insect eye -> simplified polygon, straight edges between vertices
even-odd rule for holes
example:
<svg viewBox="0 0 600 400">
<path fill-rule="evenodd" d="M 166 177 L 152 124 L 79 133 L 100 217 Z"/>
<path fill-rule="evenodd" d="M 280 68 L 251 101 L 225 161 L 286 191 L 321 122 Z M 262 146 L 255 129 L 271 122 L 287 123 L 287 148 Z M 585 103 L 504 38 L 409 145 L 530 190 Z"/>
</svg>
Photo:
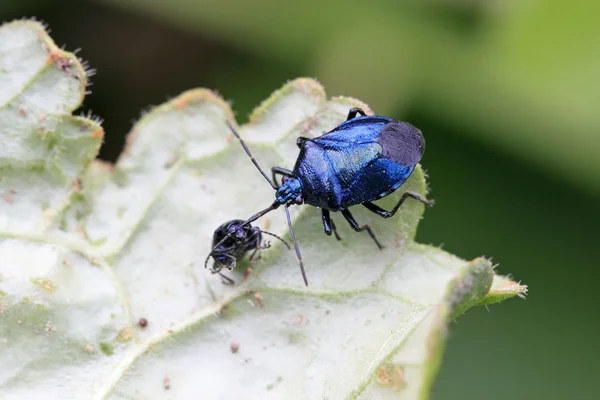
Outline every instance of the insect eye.
<svg viewBox="0 0 600 400">
<path fill-rule="evenodd" d="M 289 180 L 290 178 L 287 176 L 283 176 L 282 178 L 282 182 L 285 182 Z"/>
<path fill-rule="evenodd" d="M 225 267 L 226 267 L 231 263 L 230 259 L 226 256 L 222 255 L 219 255 L 215 257 L 215 259 L 220 268 Z"/>
<path fill-rule="evenodd" d="M 294 199 L 296 200 L 294 200 L 296 204 L 301 205 L 303 202 L 303 198 L 300 196 L 299 196 Z"/>
</svg>

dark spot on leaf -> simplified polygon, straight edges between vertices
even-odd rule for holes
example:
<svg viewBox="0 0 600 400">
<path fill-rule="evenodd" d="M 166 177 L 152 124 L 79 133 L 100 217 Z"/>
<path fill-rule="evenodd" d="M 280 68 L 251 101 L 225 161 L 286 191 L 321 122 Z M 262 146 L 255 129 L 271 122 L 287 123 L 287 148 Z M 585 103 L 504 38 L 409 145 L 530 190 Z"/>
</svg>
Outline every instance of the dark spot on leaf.
<svg viewBox="0 0 600 400">
<path fill-rule="evenodd" d="M 239 348 L 239 344 L 237 343 L 231 343 L 230 345 L 230 349 L 233 354 L 234 352 L 234 354 L 238 352 Z"/>
<path fill-rule="evenodd" d="M 101 352 L 108 356 L 112 356 L 114 352 L 113 346 L 105 342 L 101 342 L 99 345 Z"/>
<path fill-rule="evenodd" d="M 282 381 L 282 377 L 277 377 L 276 381 L 273 383 L 269 384 L 266 386 L 266 390 L 272 390 L 276 385 Z"/>
</svg>

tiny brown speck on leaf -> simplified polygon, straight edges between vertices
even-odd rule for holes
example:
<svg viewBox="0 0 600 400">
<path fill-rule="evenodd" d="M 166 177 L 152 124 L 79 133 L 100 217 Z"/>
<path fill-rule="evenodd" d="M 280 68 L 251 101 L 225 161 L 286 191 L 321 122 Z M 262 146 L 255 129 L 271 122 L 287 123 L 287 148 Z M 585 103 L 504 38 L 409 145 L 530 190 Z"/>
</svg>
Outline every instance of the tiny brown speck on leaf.
<svg viewBox="0 0 600 400">
<path fill-rule="evenodd" d="M 253 271 L 254 270 L 250 267 L 248 267 L 244 272 L 242 279 L 242 281 L 246 281 L 252 273 Z"/>
<path fill-rule="evenodd" d="M 92 131 L 91 137 L 94 138 L 102 138 L 104 135 L 104 133 L 102 129 L 98 129 L 93 132 Z"/>
<path fill-rule="evenodd" d="M 238 352 L 239 348 L 239 344 L 237 343 L 231 343 L 230 345 L 230 349 L 233 354 L 234 352 L 234 354 Z"/>
<path fill-rule="evenodd" d="M 99 266 L 101 265 L 100 261 L 97 258 L 90 256 L 89 255 L 88 260 L 92 265 Z M 87 239 L 87 235 L 83 237 L 86 237 Z"/>
<path fill-rule="evenodd" d="M 117 340 L 120 342 L 126 342 L 132 339 L 133 335 L 133 332 L 131 328 L 127 327 L 119 331 L 117 336 Z"/>
<path fill-rule="evenodd" d="M 404 370 L 401 366 L 390 363 L 386 363 L 379 367 L 376 373 L 376 382 L 380 385 L 385 386 L 389 386 L 395 391 L 399 391 L 405 388 L 406 384 Z"/>
<path fill-rule="evenodd" d="M 309 321 L 309 320 L 308 316 L 301 314 L 299 314 L 294 317 L 293 322 L 294 324 L 304 326 L 308 325 Z"/>
<path fill-rule="evenodd" d="M 169 390 L 171 387 L 170 377 L 166 376 L 163 379 L 163 386 L 165 390 Z"/>
<path fill-rule="evenodd" d="M 48 333 L 52 332 L 56 330 L 56 328 L 49 320 L 45 325 L 45 329 L 47 333 Z"/>
<path fill-rule="evenodd" d="M 260 308 L 264 308 L 262 307 L 264 306 L 262 301 L 263 297 L 261 293 L 257 292 L 254 295 L 256 305 Z"/>
<path fill-rule="evenodd" d="M 140 318 L 138 322 L 138 326 L 142 328 L 143 328 L 147 327 L 148 323 L 147 319 L 145 318 Z"/>
<path fill-rule="evenodd" d="M 57 286 L 54 282 L 48 279 L 40 278 L 31 278 L 30 280 L 32 283 L 49 292 L 53 292 L 56 290 Z M 25 298 L 23 298 L 23 301 L 25 301 Z"/>
<path fill-rule="evenodd" d="M 165 161 L 164 166 L 165 167 L 163 168 L 168 169 L 174 166 L 178 160 L 178 156 L 176 155 L 172 155 Z"/>
<path fill-rule="evenodd" d="M 178 97 L 175 102 L 175 106 L 177 109 L 181 109 L 185 107 L 189 104 L 189 96 L 187 96 L 183 95 Z"/>
</svg>

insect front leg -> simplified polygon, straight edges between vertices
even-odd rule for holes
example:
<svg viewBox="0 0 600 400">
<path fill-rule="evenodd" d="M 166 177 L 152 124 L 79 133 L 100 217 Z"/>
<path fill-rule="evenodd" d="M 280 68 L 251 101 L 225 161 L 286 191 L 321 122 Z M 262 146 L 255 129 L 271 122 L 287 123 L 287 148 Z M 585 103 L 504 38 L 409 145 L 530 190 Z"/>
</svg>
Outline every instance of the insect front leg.
<svg viewBox="0 0 600 400">
<path fill-rule="evenodd" d="M 365 207 L 372 212 L 384 218 L 389 218 L 395 215 L 395 214 L 406 199 L 410 197 L 419 201 L 429 207 L 433 206 L 435 202 L 434 200 L 428 200 L 416 193 L 408 191 L 406 191 L 402 196 L 399 201 L 394 208 L 390 212 L 384 209 L 371 202 L 366 202 L 362 204 Z"/>
<path fill-rule="evenodd" d="M 249 260 L 252 264 L 253 263 L 257 261 L 261 258 L 261 254 L 259 253 L 259 249 L 263 249 L 263 247 L 262 247 L 258 246 L 260 247 L 255 248 L 253 252 L 251 254 L 249 258 Z"/>
<path fill-rule="evenodd" d="M 334 221 L 331 219 L 330 215 L 330 211 L 326 209 L 322 209 L 322 218 L 325 235 L 326 234 L 331 237 L 332 231 L 338 241 L 342 238 L 338 235 Z"/>
<path fill-rule="evenodd" d="M 271 168 L 272 174 L 272 178 L 275 185 L 279 187 L 280 186 L 278 182 L 277 183 L 276 175 L 280 175 L 290 177 L 290 178 L 294 177 L 293 172 L 290 170 L 280 167 L 273 167 Z"/>
<path fill-rule="evenodd" d="M 348 209 L 344 209 L 340 211 L 350 225 L 356 232 L 360 232 L 366 230 L 379 248 L 379 249 L 383 249 L 383 247 L 380 243 L 371 229 L 369 225 L 358 226 L 358 224 Z"/>
<path fill-rule="evenodd" d="M 265 241 L 263 245 L 262 240 L 261 231 L 258 227 L 254 227 L 251 236 L 248 240 L 249 245 L 248 250 L 254 249 L 253 250 L 249 258 L 249 262 L 254 262 L 258 261 L 261 257 L 259 250 L 270 248 L 270 243 Z"/>
<path fill-rule="evenodd" d="M 350 109 L 347 116 L 347 121 L 352 119 L 356 118 L 359 113 L 362 116 L 366 116 L 366 113 L 360 108 L 356 107 Z"/>
</svg>

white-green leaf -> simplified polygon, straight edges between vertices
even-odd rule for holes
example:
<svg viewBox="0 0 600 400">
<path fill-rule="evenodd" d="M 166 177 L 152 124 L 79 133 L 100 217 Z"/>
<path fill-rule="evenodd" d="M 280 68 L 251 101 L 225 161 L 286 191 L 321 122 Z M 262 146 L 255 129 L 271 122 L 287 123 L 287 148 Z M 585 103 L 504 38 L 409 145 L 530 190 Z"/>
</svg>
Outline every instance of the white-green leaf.
<svg viewBox="0 0 600 400">
<path fill-rule="evenodd" d="M 82 100 L 87 76 L 77 58 L 57 48 L 38 23 L 20 20 L 0 28 L 0 399 L 74 399 L 295 398 L 426 399 L 441 359 L 448 323 L 473 305 L 493 303 L 525 293 L 526 287 L 494 274 L 491 263 L 482 258 L 467 262 L 434 247 L 417 244 L 413 240 L 424 206 L 409 200 L 394 219 L 384 220 L 356 206 L 355 219 L 371 225 L 386 248 L 380 252 L 367 234 L 356 234 L 334 213 L 343 242 L 323 235 L 319 210 L 306 206 L 292 208 L 294 226 L 306 263 L 310 287 L 303 286 L 295 255 L 276 240 L 252 266 L 253 272 L 244 280 L 241 271 L 230 274 L 238 283 L 228 287 L 203 267 L 215 228 L 227 220 L 247 217 L 272 203 L 273 191 L 252 165 L 224 122 L 234 118 L 228 104 L 207 89 L 192 90 L 151 111 L 138 122 L 129 136 L 128 146 L 115 166 L 94 161 L 104 132 L 96 122 L 70 115 Z M 351 106 L 369 107 L 352 98 L 326 98 L 323 88 L 313 80 L 297 78 L 265 101 L 240 130 L 263 168 L 277 165 L 291 169 L 297 153 L 296 136 L 317 136 L 342 121 Z M 279 235 L 288 235 L 283 211 L 278 210 L 257 221 L 257 225 Z M 404 187 L 426 195 L 424 174 L 419 166 Z M 400 192 L 379 202 L 387 208 L 394 204 Z M 141 317 L 149 321 L 145 329 L 137 324 Z"/>
</svg>

